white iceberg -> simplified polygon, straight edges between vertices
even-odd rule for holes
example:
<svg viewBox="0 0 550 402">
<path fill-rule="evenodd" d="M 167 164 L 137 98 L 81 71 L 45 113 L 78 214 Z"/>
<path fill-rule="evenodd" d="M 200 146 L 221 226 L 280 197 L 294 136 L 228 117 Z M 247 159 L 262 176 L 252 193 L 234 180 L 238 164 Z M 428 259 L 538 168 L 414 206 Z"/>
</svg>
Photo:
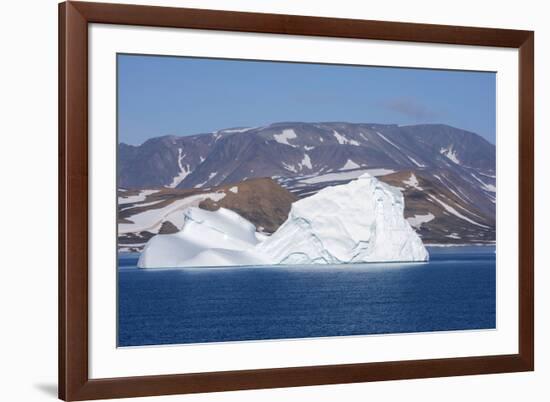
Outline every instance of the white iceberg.
<svg viewBox="0 0 550 402">
<path fill-rule="evenodd" d="M 198 208 L 190 208 L 185 211 L 185 223 L 181 232 L 169 235 L 157 235 L 148 242 L 137 265 L 144 268 L 249 265 L 304 264 L 336 264 L 347 263 L 425 261 L 429 258 L 428 253 L 419 237 L 404 217 L 404 198 L 399 190 L 383 183 L 366 173 L 357 179 L 344 185 L 327 187 L 312 196 L 295 202 L 286 220 L 272 236 L 265 236 L 256 232 L 254 225 L 234 212 L 221 208 L 217 211 L 205 211 Z"/>
</svg>

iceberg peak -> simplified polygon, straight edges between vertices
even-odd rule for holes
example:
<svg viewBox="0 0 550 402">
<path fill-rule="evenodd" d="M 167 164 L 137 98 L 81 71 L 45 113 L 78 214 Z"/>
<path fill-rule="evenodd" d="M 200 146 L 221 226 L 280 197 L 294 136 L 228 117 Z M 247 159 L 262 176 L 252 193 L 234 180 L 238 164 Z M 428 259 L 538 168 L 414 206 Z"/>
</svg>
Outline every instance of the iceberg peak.
<svg viewBox="0 0 550 402">
<path fill-rule="evenodd" d="M 331 264 L 346 263 L 400 261 L 427 261 L 428 254 L 420 238 L 404 218 L 404 201 L 402 193 L 397 189 L 383 183 L 369 175 L 363 175 L 358 179 L 343 185 L 327 187 L 310 197 L 299 200 L 293 204 L 288 218 L 275 233 L 256 247 L 263 255 L 279 264 L 300 264 L 323 263 Z"/>
</svg>

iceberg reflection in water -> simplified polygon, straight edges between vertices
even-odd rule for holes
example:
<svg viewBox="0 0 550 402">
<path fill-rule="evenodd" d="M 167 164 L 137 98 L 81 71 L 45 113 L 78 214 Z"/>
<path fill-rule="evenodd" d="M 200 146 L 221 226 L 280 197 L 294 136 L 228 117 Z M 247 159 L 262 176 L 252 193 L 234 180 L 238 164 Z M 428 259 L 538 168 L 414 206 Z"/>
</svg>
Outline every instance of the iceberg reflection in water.
<svg viewBox="0 0 550 402">
<path fill-rule="evenodd" d="M 121 254 L 119 258 L 118 293 L 119 346 L 131 346 L 276 339 L 481 329 L 496 328 L 496 271 L 494 247 L 448 247 L 444 248 L 429 248 L 430 261 L 423 263 L 381 263 L 345 265 L 246 267 L 214 268 L 137 269 L 137 254 Z"/>
</svg>

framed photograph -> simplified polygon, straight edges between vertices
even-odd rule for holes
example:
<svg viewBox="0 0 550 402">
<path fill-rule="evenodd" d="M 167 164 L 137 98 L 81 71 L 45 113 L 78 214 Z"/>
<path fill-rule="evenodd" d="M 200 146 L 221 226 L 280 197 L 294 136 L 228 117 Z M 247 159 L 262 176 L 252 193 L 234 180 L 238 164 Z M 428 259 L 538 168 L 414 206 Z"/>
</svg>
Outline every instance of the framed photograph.
<svg viewBox="0 0 550 402">
<path fill-rule="evenodd" d="M 534 32 L 526 31 L 97 3 L 60 3 L 59 54 L 59 397 L 65 401 L 526 371 L 534 370 L 533 184 Z"/>
</svg>

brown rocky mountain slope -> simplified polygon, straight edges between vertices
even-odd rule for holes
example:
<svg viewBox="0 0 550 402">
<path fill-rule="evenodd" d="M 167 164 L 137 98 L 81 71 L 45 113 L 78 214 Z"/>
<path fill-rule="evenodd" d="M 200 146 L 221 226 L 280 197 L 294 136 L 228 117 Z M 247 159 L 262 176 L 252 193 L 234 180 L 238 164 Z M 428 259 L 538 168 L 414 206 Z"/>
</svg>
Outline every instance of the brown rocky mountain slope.
<svg viewBox="0 0 550 402">
<path fill-rule="evenodd" d="M 235 185 L 223 186 L 218 188 L 226 193 L 225 197 L 218 201 L 207 199 L 200 203 L 198 207 L 209 210 L 216 210 L 221 207 L 233 210 L 248 220 L 255 224 L 258 229 L 263 232 L 272 233 L 287 219 L 291 204 L 299 198 L 282 187 L 270 178 L 258 178 L 244 181 Z"/>
<path fill-rule="evenodd" d="M 209 210 L 216 210 L 221 207 L 233 210 L 256 225 L 259 232 L 273 233 L 286 219 L 292 203 L 299 198 L 270 178 L 255 178 L 232 184 L 202 189 L 174 189 L 120 190 L 119 195 L 118 222 L 118 241 L 119 249 L 123 251 L 139 251 L 150 238 L 157 234 L 173 233 L 182 229 L 184 221 L 184 210 L 189 207 L 198 207 Z"/>
</svg>

